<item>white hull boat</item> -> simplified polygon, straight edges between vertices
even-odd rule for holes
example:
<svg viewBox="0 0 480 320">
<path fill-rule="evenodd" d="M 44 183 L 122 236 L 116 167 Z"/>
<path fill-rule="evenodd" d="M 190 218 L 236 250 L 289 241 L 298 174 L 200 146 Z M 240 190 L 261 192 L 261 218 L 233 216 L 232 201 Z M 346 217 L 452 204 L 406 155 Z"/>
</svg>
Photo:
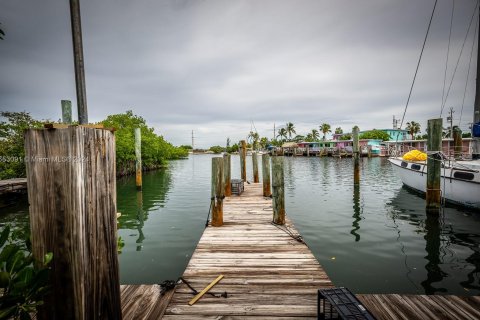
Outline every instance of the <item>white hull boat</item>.
<svg viewBox="0 0 480 320">
<path fill-rule="evenodd" d="M 442 197 L 449 202 L 469 207 L 480 209 L 480 160 L 466 161 L 451 161 L 445 160 L 441 172 L 441 187 Z M 388 159 L 403 182 L 406 186 L 424 193 L 426 192 L 426 188 L 427 166 L 425 161 L 406 161 L 398 157 Z"/>
</svg>

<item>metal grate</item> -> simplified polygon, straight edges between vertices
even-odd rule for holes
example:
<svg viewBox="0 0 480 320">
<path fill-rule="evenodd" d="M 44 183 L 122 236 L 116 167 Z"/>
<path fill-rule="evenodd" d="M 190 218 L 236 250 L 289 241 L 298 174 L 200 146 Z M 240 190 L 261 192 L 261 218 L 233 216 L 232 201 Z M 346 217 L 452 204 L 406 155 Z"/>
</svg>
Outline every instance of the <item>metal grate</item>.
<svg viewBox="0 0 480 320">
<path fill-rule="evenodd" d="M 360 302 L 355 296 L 355 295 L 346 288 L 342 287 L 337 288 L 318 290 L 317 311 L 318 319 L 335 319 L 376 320 L 370 313 Z"/>
<path fill-rule="evenodd" d="M 244 181 L 241 179 L 231 179 L 231 186 L 232 194 L 241 195 L 242 192 L 243 194 L 244 188 Z"/>
</svg>

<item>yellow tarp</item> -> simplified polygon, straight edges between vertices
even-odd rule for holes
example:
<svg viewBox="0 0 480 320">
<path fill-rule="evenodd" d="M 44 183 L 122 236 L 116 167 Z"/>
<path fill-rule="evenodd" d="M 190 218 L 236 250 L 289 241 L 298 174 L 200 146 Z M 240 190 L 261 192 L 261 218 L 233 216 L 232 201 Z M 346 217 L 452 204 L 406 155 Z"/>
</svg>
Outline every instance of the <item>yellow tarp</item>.
<svg viewBox="0 0 480 320">
<path fill-rule="evenodd" d="M 418 150 L 413 150 L 403 155 L 402 159 L 409 161 L 423 161 L 427 160 L 427 154 L 422 152 Z"/>
</svg>

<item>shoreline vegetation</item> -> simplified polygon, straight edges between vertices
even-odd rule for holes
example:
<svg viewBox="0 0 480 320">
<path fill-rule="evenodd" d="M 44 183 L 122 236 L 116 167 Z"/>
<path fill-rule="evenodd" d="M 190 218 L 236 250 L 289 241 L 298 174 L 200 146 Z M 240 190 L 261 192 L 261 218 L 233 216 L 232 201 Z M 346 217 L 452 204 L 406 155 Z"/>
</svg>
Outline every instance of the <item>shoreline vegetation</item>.
<svg viewBox="0 0 480 320">
<path fill-rule="evenodd" d="M 110 115 L 105 119 L 97 123 L 102 124 L 107 128 L 115 128 L 116 144 L 116 169 L 117 177 L 133 174 L 135 173 L 135 162 L 134 129 L 140 127 L 142 138 L 142 171 L 148 171 L 158 169 L 165 167 L 169 160 L 174 160 L 188 157 L 188 149 L 184 147 L 178 147 L 174 146 L 163 138 L 163 136 L 155 134 L 153 127 L 148 127 L 146 120 L 130 111 L 123 113 Z M 0 112 L 0 116 L 6 120 L 0 121 L 0 180 L 14 178 L 19 178 L 26 177 L 26 171 L 24 159 L 25 155 L 24 148 L 24 131 L 29 128 L 43 128 L 44 124 L 56 122 L 60 123 L 62 121 L 39 120 L 35 119 L 27 112 Z"/>
</svg>

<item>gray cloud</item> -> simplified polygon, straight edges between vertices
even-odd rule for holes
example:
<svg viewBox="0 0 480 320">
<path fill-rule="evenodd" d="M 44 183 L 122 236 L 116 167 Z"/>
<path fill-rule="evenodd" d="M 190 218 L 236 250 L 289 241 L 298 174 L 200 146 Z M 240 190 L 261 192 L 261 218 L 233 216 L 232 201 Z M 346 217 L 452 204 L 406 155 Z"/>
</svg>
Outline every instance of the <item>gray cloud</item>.
<svg viewBox="0 0 480 320">
<path fill-rule="evenodd" d="M 252 119 L 261 136 L 271 137 L 274 123 L 278 126 L 290 120 L 296 124 L 298 133 L 305 133 L 324 122 L 343 127 L 347 132 L 354 124 L 363 129 L 390 127 L 393 114 L 401 118 L 434 1 L 305 1 L 124 1 L 85 1 L 81 2 L 88 103 L 90 121 L 98 121 L 110 114 L 130 109 L 142 116 L 161 134 L 176 144 L 190 143 L 191 130 L 195 131 L 199 147 L 225 143 L 227 136 L 233 141 L 243 138 L 250 131 Z M 36 117 L 55 119 L 60 118 L 60 99 L 71 99 L 75 104 L 75 94 L 68 3 L 49 0 L 43 1 L 21 0 L 0 3 L 0 21 L 7 35 L 4 41 L 0 41 L 0 110 L 28 110 Z M 452 1 L 440 0 L 406 119 L 418 121 L 425 127 L 427 118 L 439 117 Z M 456 1 L 448 75 L 449 80 L 475 5 L 474 0 Z M 456 108 L 455 118 L 459 119 L 473 35 L 471 30 L 446 106 Z M 466 130 L 473 110 L 475 61 L 471 68 L 461 126 Z"/>
</svg>

